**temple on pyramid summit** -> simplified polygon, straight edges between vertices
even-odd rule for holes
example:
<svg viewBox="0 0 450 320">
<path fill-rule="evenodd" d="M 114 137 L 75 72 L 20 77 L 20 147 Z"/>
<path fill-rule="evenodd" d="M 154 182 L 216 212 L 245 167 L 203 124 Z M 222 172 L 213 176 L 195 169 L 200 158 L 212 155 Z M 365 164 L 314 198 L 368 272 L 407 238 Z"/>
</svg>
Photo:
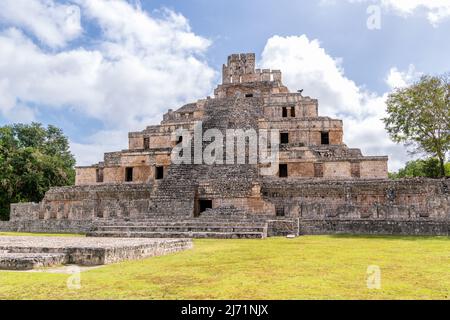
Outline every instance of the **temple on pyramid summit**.
<svg viewBox="0 0 450 320">
<path fill-rule="evenodd" d="M 320 115 L 318 100 L 303 95 L 303 91 L 291 92 L 283 84 L 281 70 L 255 69 L 255 54 L 232 54 L 223 68 L 222 83 L 214 90 L 214 97 L 208 97 L 167 112 L 159 125 L 149 126 L 143 131 L 129 133 L 128 149 L 116 152 L 106 153 L 102 162 L 91 166 L 76 168 L 76 186 L 52 188 L 41 203 L 14 204 L 11 209 L 11 225 L 31 230 L 85 232 L 92 236 L 134 237 L 263 238 L 268 236 L 347 232 L 352 233 L 438 234 L 448 234 L 450 209 L 449 181 L 425 179 L 388 180 L 387 156 L 364 156 L 359 149 L 348 147 L 344 142 L 343 121 Z M 261 132 L 268 132 L 267 152 L 276 154 L 276 161 L 260 162 Z M 235 146 L 228 148 L 229 132 L 244 133 L 244 149 L 239 152 Z M 215 149 L 211 154 L 215 161 L 208 163 L 203 158 L 205 150 L 212 151 L 207 141 L 212 131 L 215 135 L 214 143 L 223 144 L 223 150 Z M 174 149 L 184 157 L 184 163 L 174 162 Z M 200 142 L 195 143 L 195 132 L 203 135 Z M 269 138 L 274 131 L 277 135 L 273 143 Z M 256 151 L 258 161 L 250 161 Z"/>
</svg>

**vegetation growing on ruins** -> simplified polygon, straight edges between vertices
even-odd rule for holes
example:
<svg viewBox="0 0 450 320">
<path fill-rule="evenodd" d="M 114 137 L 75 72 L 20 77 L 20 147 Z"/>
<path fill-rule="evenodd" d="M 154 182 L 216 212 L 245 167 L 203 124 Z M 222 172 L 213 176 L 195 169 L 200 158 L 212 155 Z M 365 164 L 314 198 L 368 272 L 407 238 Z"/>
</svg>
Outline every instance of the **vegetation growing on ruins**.
<svg viewBox="0 0 450 320">
<path fill-rule="evenodd" d="M 11 203 L 26 202 L 40 202 L 48 189 L 53 186 L 73 185 L 75 176 L 75 160 L 69 149 L 69 143 L 67 138 L 60 129 L 50 125 L 46 128 L 37 122 L 29 125 L 16 124 L 0 127 L 0 220 L 9 218 L 9 207 Z"/>
<path fill-rule="evenodd" d="M 446 157 L 450 149 L 450 76 L 423 76 L 418 82 L 406 88 L 397 88 L 394 92 L 390 94 L 387 103 L 387 110 L 388 116 L 384 119 L 385 127 L 393 141 L 399 143 L 405 143 L 406 146 L 410 146 L 413 153 L 424 153 L 436 157 L 439 161 L 439 176 L 445 176 L 445 163 Z"/>
<path fill-rule="evenodd" d="M 336 236 L 303 236 L 295 239 L 271 238 L 264 240 L 195 240 L 194 249 L 170 255 L 110 265 L 83 272 L 81 276 L 81 290 L 69 290 L 66 284 L 70 275 L 44 272 L 0 272 L 0 299 L 233 299 L 450 299 L 450 259 L 448 252 L 450 237 L 347 236 Z M 381 289 L 371 289 L 367 288 L 367 271 L 370 265 L 381 269 Z"/>
</svg>

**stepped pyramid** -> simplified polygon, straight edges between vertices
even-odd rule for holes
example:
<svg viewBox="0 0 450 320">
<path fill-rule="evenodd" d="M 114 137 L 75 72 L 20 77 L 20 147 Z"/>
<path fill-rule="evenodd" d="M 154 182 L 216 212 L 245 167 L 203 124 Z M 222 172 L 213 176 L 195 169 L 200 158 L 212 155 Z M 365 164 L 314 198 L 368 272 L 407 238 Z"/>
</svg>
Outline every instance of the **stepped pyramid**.
<svg viewBox="0 0 450 320">
<path fill-rule="evenodd" d="M 216 88 L 214 97 L 188 104 L 175 111 L 170 109 L 159 126 L 151 126 L 141 132 L 133 132 L 129 134 L 129 149 L 105 155 L 105 161 L 93 166 L 77 168 L 77 185 L 92 185 L 116 183 L 149 183 L 156 187 L 153 193 L 152 202 L 148 209 L 149 213 L 156 213 L 163 208 L 169 214 L 187 216 L 200 214 L 197 202 L 206 199 L 211 201 L 214 208 L 222 206 L 236 207 L 236 203 L 244 203 L 241 198 L 246 197 L 256 201 L 252 194 L 262 183 L 261 173 L 262 164 L 227 164 L 226 159 L 226 150 L 223 150 L 223 164 L 185 164 L 179 165 L 171 163 L 171 153 L 175 145 L 180 142 L 174 135 L 177 130 L 183 129 L 192 133 L 196 123 L 201 121 L 203 133 L 210 129 L 220 130 L 225 140 L 227 129 L 256 130 L 266 129 L 280 131 L 281 147 L 279 168 L 273 172 L 273 178 L 322 179 L 363 179 L 387 177 L 387 157 L 363 157 L 359 149 L 350 149 L 342 142 L 343 132 L 342 121 L 318 115 L 318 100 L 305 97 L 300 93 L 292 93 L 283 85 L 281 70 L 255 69 L 255 54 L 234 54 L 229 56 L 227 64 L 223 66 L 223 83 Z M 259 203 L 256 210 L 260 211 L 265 203 Z M 245 211 L 256 211 L 249 207 L 244 207 Z M 229 199 L 233 197 L 238 199 L 235 204 Z M 208 145 L 202 141 L 203 150 Z"/>
<path fill-rule="evenodd" d="M 319 115 L 319 100 L 303 95 L 303 91 L 292 92 L 283 84 L 281 70 L 255 69 L 255 54 L 232 54 L 223 66 L 222 82 L 215 90 L 213 96 L 190 103 L 176 110 L 169 109 L 160 124 L 149 126 L 143 131 L 129 133 L 129 144 L 126 150 L 106 153 L 103 161 L 95 165 L 76 168 L 76 186 L 51 189 L 40 204 L 16 204 L 11 206 L 11 220 L 23 223 L 22 227 L 49 230 L 51 226 L 68 230 L 91 230 L 93 235 L 108 236 L 262 238 L 272 235 L 327 232 L 400 233 L 448 234 L 448 222 L 450 211 L 449 180 L 416 180 L 394 181 L 387 179 L 387 156 L 363 156 L 360 149 L 350 148 L 344 143 L 343 124 L 341 120 Z M 260 137 L 266 130 L 277 138 L 265 146 L 270 153 L 279 156 L 269 164 L 261 161 L 260 152 L 262 148 Z M 235 141 L 231 131 L 236 135 L 239 130 L 245 143 L 243 148 L 233 144 L 224 144 L 222 148 L 211 148 L 212 143 Z M 206 155 L 214 149 L 214 161 L 208 163 Z M 185 156 L 182 164 L 173 160 L 176 154 Z M 249 160 L 257 149 L 257 162 Z M 246 133 L 255 133 L 258 137 L 254 141 L 253 136 Z"/>
</svg>

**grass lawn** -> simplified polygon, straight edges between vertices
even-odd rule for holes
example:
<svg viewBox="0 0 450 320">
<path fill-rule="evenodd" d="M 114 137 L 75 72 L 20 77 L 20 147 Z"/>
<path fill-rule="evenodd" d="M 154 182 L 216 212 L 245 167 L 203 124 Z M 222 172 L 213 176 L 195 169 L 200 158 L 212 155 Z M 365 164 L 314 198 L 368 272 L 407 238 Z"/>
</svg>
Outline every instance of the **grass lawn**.
<svg viewBox="0 0 450 320">
<path fill-rule="evenodd" d="M 177 253 L 172 255 L 110 265 L 81 273 L 81 290 L 69 290 L 66 286 L 68 275 L 60 274 L 0 271 L 0 299 L 450 299 L 450 237 L 398 237 L 364 236 L 303 236 L 296 239 L 274 238 L 263 240 L 196 240 L 193 250 Z M 379 266 L 381 270 L 381 289 L 367 289 L 366 272 L 369 265 Z"/>
</svg>

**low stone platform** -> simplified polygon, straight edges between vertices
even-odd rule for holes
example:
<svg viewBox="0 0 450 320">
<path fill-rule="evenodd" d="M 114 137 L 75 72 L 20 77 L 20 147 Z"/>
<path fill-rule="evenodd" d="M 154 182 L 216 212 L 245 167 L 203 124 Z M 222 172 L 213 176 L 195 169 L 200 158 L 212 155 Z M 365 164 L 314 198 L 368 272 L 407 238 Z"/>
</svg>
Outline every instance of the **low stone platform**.
<svg viewBox="0 0 450 320">
<path fill-rule="evenodd" d="M 66 261 L 66 254 L 62 253 L 0 253 L 0 270 L 29 270 L 37 268 L 42 268 L 49 267 L 57 265 L 63 265 Z"/>
<path fill-rule="evenodd" d="M 68 237 L 43 237 L 21 236 L 5 236 L 0 238 L 0 269 L 15 270 L 28 270 L 39 267 L 46 267 L 63 264 L 92 265 L 100 265 L 114 263 L 126 260 L 131 260 L 163 255 L 192 248 L 192 239 L 172 239 L 102 238 Z"/>
</svg>

